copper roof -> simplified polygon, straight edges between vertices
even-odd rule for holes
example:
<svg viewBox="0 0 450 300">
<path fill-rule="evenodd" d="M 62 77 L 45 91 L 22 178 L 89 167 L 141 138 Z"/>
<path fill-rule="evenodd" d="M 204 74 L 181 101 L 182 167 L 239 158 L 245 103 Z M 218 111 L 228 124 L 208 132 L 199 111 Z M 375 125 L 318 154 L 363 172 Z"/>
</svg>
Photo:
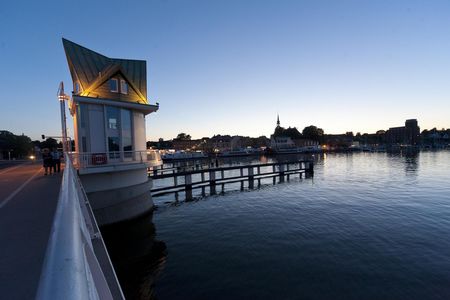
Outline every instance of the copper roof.
<svg viewBox="0 0 450 300">
<path fill-rule="evenodd" d="M 120 59 L 110 58 L 82 46 L 63 38 L 63 44 L 73 81 L 78 81 L 83 90 L 87 90 L 92 89 L 110 79 L 109 75 L 113 75 L 118 72 L 122 73 L 131 86 L 142 99 L 140 100 L 147 102 L 146 71 L 146 60 L 140 60 Z"/>
</svg>

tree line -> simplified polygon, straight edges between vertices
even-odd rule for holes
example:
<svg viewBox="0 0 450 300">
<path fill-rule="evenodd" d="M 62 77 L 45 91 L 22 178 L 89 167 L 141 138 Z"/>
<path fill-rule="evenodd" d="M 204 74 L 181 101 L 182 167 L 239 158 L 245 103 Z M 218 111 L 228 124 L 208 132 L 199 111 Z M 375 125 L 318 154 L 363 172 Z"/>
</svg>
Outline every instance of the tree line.
<svg viewBox="0 0 450 300">
<path fill-rule="evenodd" d="M 35 148 L 42 149 L 47 148 L 51 149 L 56 148 L 62 148 L 62 143 L 52 138 L 48 138 L 44 141 L 36 140 L 32 141 L 31 138 L 23 134 L 17 135 L 5 130 L 0 130 L 0 159 L 22 159 L 26 158 L 30 155 L 35 154 Z"/>
</svg>

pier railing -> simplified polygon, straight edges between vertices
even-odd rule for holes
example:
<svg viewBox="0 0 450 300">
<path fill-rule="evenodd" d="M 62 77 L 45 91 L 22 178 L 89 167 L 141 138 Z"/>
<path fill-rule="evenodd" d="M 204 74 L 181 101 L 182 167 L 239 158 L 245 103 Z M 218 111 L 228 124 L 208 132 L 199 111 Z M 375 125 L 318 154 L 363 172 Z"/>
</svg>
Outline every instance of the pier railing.
<svg viewBox="0 0 450 300">
<path fill-rule="evenodd" d="M 66 161 L 59 198 L 48 245 L 36 299 L 124 299 L 123 295 L 94 216 L 84 191 L 71 163 L 70 159 L 66 154 Z"/>
<path fill-rule="evenodd" d="M 124 164 L 143 163 L 147 164 L 147 166 L 151 167 L 160 165 L 162 162 L 159 152 L 152 150 L 145 150 L 141 151 L 122 151 L 100 152 L 74 152 L 70 153 L 71 158 L 76 169 L 85 168 L 95 168 L 107 166 Z"/>
<path fill-rule="evenodd" d="M 301 178 L 309 176 L 313 176 L 314 171 L 313 166 L 313 161 L 288 161 L 286 162 L 267 163 L 254 165 L 242 165 L 201 169 L 196 169 L 177 171 L 175 169 L 168 173 L 159 173 L 154 172 L 149 175 L 153 179 L 155 188 L 151 190 L 153 198 L 155 197 L 171 193 L 185 192 L 186 200 L 192 199 L 192 191 L 199 188 L 203 197 L 206 193 L 206 188 L 209 187 L 209 194 L 217 194 L 217 186 L 221 186 L 223 192 L 226 184 L 239 183 L 242 191 L 245 187 L 245 183 L 248 183 L 247 188 L 251 189 L 255 188 L 255 184 L 259 187 L 263 179 L 272 179 L 275 185 L 277 177 L 280 183 L 290 179 L 292 176 L 297 175 Z M 166 179 L 166 184 L 160 187 L 157 181 Z"/>
</svg>

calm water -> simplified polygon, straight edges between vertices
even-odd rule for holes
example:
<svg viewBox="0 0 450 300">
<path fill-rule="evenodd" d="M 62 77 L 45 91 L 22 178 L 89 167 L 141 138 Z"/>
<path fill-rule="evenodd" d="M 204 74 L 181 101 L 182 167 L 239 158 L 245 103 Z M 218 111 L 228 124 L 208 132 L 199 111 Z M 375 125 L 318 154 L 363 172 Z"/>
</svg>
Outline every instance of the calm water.
<svg viewBox="0 0 450 300">
<path fill-rule="evenodd" d="M 128 296 L 144 299 L 156 294 L 157 299 L 406 299 L 450 299 L 450 151 L 440 151 L 406 155 L 377 153 L 333 154 L 318 158 L 313 179 L 295 179 L 285 183 L 265 186 L 258 190 L 243 192 L 229 192 L 224 195 L 201 198 L 197 201 L 170 205 L 164 204 L 165 199 L 160 199 L 158 209 L 150 218 L 142 222 L 153 228 L 139 231 L 151 242 L 143 242 L 144 246 L 121 241 L 121 247 L 136 252 L 144 251 L 146 259 L 129 259 L 119 251 L 112 255 L 119 261 L 123 271 L 119 275 L 127 284 Z M 159 250 L 158 255 L 150 255 L 149 249 Z M 130 280 L 130 274 L 136 274 L 134 280 Z"/>
</svg>

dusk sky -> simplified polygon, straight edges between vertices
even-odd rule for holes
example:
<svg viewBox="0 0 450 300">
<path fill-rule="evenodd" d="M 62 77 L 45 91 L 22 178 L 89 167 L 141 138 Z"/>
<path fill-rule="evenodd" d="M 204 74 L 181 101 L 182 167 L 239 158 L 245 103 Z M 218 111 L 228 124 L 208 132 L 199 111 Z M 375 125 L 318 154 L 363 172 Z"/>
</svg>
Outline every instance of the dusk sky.
<svg viewBox="0 0 450 300">
<path fill-rule="evenodd" d="M 312 124 L 324 129 L 325 133 L 370 132 L 404 124 L 405 119 L 418 118 L 420 129 L 450 128 L 450 1 L 355 1 L 140 1 L 15 1 L 3 1 L 0 10 L 0 129 L 38 139 L 41 134 L 60 135 L 60 115 L 56 95 L 59 82 L 63 80 L 69 93 L 73 88 L 61 40 L 62 36 L 109 57 L 147 60 L 148 96 L 151 103 L 160 102 L 160 111 L 147 116 L 147 138 L 153 140 L 162 137 L 169 140 L 181 132 L 189 133 L 195 138 L 220 134 L 259 136 L 272 134 L 278 112 L 283 126 L 295 126 L 301 129 Z M 72 136 L 73 128 L 70 123 L 69 129 Z"/>
</svg>

